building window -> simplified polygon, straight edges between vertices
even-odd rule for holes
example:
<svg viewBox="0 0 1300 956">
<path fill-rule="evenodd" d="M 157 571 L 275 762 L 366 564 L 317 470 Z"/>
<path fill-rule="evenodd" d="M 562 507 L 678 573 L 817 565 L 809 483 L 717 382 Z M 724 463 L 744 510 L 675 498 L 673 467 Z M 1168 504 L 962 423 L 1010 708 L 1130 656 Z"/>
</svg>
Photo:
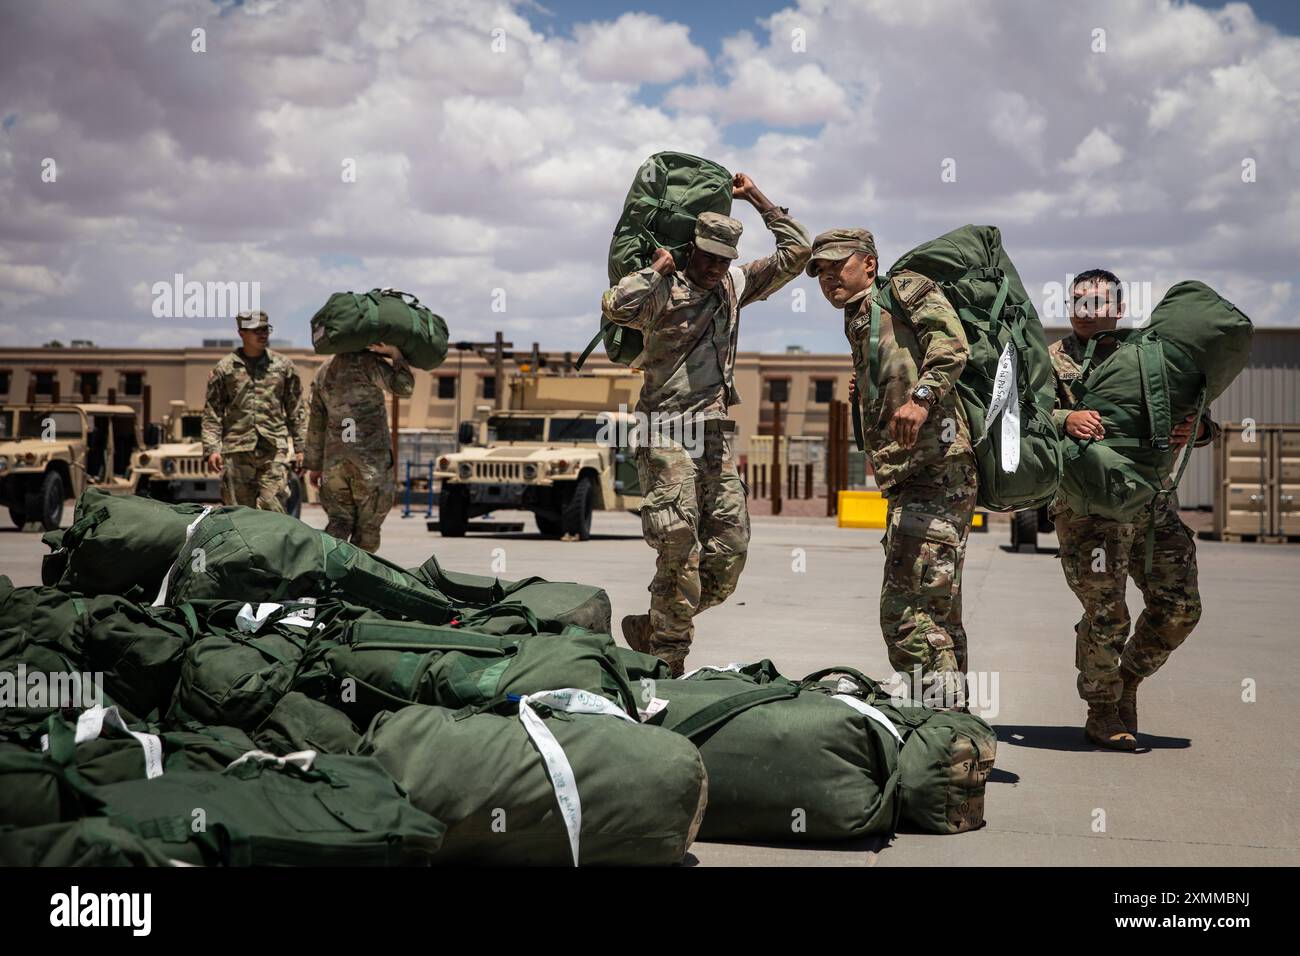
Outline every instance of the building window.
<svg viewBox="0 0 1300 956">
<path fill-rule="evenodd" d="M 775 402 L 788 403 L 789 379 L 772 379 L 768 381 L 769 391 L 769 401 Z"/>
<path fill-rule="evenodd" d="M 82 371 L 77 373 L 77 380 L 75 384 L 75 390 L 78 396 L 89 393 L 92 397 L 99 393 L 100 381 L 100 373 L 97 371 Z"/>
<path fill-rule="evenodd" d="M 456 378 L 449 376 L 441 376 L 437 378 L 438 386 L 437 397 L 440 399 L 454 399 L 456 396 Z"/>
<path fill-rule="evenodd" d="M 52 371 L 36 371 L 32 373 L 35 380 L 35 390 L 37 395 L 52 395 L 55 389 L 56 373 Z"/>
<path fill-rule="evenodd" d="M 130 396 L 139 396 L 143 394 L 143 390 L 145 373 L 141 372 L 123 372 L 123 390 L 125 395 Z"/>
<path fill-rule="evenodd" d="M 814 381 L 815 393 L 814 399 L 816 403 L 823 404 L 829 403 L 834 399 L 835 385 L 835 379 L 818 379 Z"/>
<path fill-rule="evenodd" d="M 497 382 L 495 376 L 484 376 L 482 379 L 482 397 L 485 399 L 495 399 L 497 394 Z"/>
<path fill-rule="evenodd" d="M 7 395 L 11 389 L 12 371 L 8 369 L 0 370 L 0 395 Z"/>
</svg>

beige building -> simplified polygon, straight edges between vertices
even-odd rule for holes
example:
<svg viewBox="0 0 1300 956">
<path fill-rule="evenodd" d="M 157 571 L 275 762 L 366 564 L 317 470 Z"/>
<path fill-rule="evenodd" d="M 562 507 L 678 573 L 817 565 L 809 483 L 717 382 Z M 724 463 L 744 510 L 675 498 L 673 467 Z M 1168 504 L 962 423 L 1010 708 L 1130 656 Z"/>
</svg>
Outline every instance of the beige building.
<svg viewBox="0 0 1300 956">
<path fill-rule="evenodd" d="M 202 406 L 208 372 L 228 350 L 228 346 L 162 350 L 85 347 L 57 348 L 0 348 L 0 402 L 23 402 L 33 390 L 37 400 L 77 399 L 85 389 L 93 402 L 113 398 L 143 411 L 148 400 L 148 420 L 159 421 L 173 398 L 195 407 Z M 770 353 L 742 352 L 737 361 L 736 384 L 743 403 L 732 410 L 738 422 L 739 451 L 745 456 L 751 435 L 771 434 L 774 397 L 783 401 L 784 434 L 823 437 L 827 434 L 829 401 L 847 399 L 851 366 L 848 354 Z M 1211 410 L 1222 422 L 1252 418 L 1260 424 L 1300 423 L 1300 329 L 1257 329 L 1250 365 Z M 400 402 L 400 428 L 453 430 L 461 419 L 472 418 L 477 407 L 494 405 L 498 399 L 493 365 L 476 353 L 452 350 L 443 366 L 431 372 L 416 370 L 414 395 Z M 1213 501 L 1212 456 L 1208 450 L 1197 450 L 1179 489 L 1184 507 L 1208 507 Z M 302 347 L 279 350 L 293 358 L 307 390 L 324 358 Z M 529 354 L 516 349 L 516 359 L 505 363 L 507 378 Z M 598 349 L 589 360 L 588 368 L 611 368 Z M 565 355 L 553 352 L 546 356 L 548 368 L 562 368 Z M 1047 333 L 1052 341 L 1066 333 L 1054 328 Z"/>
</svg>

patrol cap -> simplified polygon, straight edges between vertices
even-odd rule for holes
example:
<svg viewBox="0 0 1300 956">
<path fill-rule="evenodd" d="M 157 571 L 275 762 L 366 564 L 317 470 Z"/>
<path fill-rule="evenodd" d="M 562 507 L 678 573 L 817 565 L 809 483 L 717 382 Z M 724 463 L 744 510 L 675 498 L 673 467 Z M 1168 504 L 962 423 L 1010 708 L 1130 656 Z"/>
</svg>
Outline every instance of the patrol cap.
<svg viewBox="0 0 1300 956">
<path fill-rule="evenodd" d="M 815 277 L 817 269 L 816 263 L 820 260 L 838 260 L 846 258 L 855 253 L 861 253 L 879 258 L 871 231 L 861 228 L 845 228 L 829 229 L 819 234 L 813 241 L 811 255 L 806 270 L 807 275 Z"/>
<path fill-rule="evenodd" d="M 237 325 L 238 329 L 251 331 L 270 327 L 269 319 L 265 311 L 248 311 L 240 312 L 237 316 Z"/>
<path fill-rule="evenodd" d="M 694 245 L 706 253 L 731 259 L 738 258 L 738 251 L 736 247 L 742 231 L 742 224 L 736 219 L 715 212 L 704 212 L 697 218 Z"/>
</svg>

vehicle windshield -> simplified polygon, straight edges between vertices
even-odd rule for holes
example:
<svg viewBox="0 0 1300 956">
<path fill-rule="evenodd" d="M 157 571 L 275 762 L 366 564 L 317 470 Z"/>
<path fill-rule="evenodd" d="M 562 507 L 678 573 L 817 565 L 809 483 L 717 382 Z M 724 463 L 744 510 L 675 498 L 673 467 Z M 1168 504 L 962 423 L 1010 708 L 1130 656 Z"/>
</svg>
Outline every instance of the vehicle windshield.
<svg viewBox="0 0 1300 956">
<path fill-rule="evenodd" d="M 71 411 L 22 411 L 19 416 L 19 421 L 17 437 L 25 439 L 38 438 L 52 439 L 57 438 L 82 438 L 82 419 L 79 413 Z"/>
<path fill-rule="evenodd" d="M 540 442 L 544 440 L 543 430 L 545 419 L 540 417 L 491 416 L 488 421 L 489 440 L 495 442 Z"/>
<path fill-rule="evenodd" d="M 0 440 L 7 440 L 13 438 L 13 411 L 0 411 Z"/>
<path fill-rule="evenodd" d="M 187 439 L 196 440 L 201 440 L 202 436 L 202 415 L 183 415 L 181 421 L 181 437 Z"/>
<path fill-rule="evenodd" d="M 554 418 L 550 420 L 549 439 L 553 442 L 559 442 L 596 443 L 604 426 L 603 422 L 597 418 L 589 418 Z"/>
</svg>

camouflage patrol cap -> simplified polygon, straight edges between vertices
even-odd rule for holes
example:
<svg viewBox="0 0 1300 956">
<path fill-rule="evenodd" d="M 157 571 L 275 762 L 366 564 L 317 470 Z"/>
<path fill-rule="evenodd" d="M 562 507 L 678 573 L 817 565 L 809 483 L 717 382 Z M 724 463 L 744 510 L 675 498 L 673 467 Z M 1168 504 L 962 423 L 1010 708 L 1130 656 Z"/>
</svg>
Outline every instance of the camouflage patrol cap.
<svg viewBox="0 0 1300 956">
<path fill-rule="evenodd" d="M 256 311 L 246 311 L 242 312 L 237 315 L 237 329 L 250 331 L 269 327 L 269 318 L 265 312 L 260 310 Z"/>
<path fill-rule="evenodd" d="M 742 231 L 742 224 L 737 220 L 727 216 L 712 212 L 704 212 L 697 218 L 694 245 L 706 253 L 731 259 L 738 258 L 737 244 Z"/>
<path fill-rule="evenodd" d="M 837 260 L 846 258 L 855 253 L 862 253 L 878 258 L 874 238 L 871 232 L 862 228 L 846 228 L 828 230 L 821 233 L 813 240 L 811 257 L 806 268 L 807 275 L 814 277 L 817 273 L 819 260 Z"/>
</svg>

